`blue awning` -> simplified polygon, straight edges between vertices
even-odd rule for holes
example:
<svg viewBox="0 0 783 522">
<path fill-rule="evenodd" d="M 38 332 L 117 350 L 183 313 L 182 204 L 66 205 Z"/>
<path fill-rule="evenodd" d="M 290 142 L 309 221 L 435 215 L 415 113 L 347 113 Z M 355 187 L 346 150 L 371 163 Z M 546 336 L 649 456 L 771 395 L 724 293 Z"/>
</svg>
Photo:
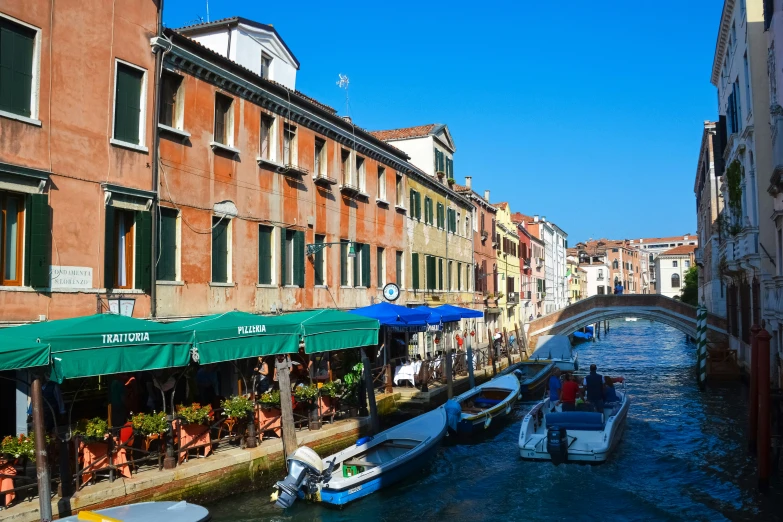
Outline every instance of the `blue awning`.
<svg viewBox="0 0 783 522">
<path fill-rule="evenodd" d="M 419 326 L 426 327 L 431 312 L 408 308 L 390 303 L 383 302 L 377 304 L 352 310 L 348 312 L 354 314 L 375 319 L 379 321 L 381 326 L 405 326 L 410 327 Z"/>
<path fill-rule="evenodd" d="M 434 308 L 435 311 L 437 311 L 443 315 L 457 314 L 461 319 L 470 318 L 482 318 L 484 315 L 482 311 L 475 310 L 467 308 L 459 307 L 446 304 L 448 305 L 442 305 Z"/>
<path fill-rule="evenodd" d="M 461 315 L 452 311 L 440 309 L 441 308 L 432 308 L 425 306 L 419 306 L 414 309 L 424 311 L 430 313 L 428 324 L 436 324 L 450 322 L 456 322 L 461 320 Z"/>
</svg>

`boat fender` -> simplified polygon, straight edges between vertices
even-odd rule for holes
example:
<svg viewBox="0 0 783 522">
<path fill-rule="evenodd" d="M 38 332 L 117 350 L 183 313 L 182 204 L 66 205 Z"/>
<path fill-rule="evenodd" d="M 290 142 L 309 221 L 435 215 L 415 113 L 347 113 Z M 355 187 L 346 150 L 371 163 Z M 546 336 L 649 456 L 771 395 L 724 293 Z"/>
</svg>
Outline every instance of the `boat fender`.
<svg viewBox="0 0 783 522">
<path fill-rule="evenodd" d="M 356 445 L 357 447 L 365 444 L 373 440 L 373 437 L 371 436 L 366 436 L 368 437 L 363 437 L 357 440 Z"/>
<path fill-rule="evenodd" d="M 511 411 L 511 403 L 507 404 L 505 410 L 505 414 L 508 415 Z"/>
<path fill-rule="evenodd" d="M 486 419 L 485 417 L 484 428 L 486 429 L 489 427 L 492 419 L 491 415 L 487 415 Z"/>
</svg>

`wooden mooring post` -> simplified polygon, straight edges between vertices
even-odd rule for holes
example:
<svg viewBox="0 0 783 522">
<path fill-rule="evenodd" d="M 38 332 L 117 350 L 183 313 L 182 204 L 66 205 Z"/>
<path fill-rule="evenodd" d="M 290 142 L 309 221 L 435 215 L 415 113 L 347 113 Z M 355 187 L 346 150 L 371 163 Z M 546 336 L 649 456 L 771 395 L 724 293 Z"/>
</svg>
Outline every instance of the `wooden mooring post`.
<svg viewBox="0 0 783 522">
<path fill-rule="evenodd" d="M 276 359 L 276 366 L 281 398 L 280 402 L 281 406 L 281 423 L 283 447 L 284 454 L 286 458 L 295 452 L 297 448 L 297 443 L 291 396 L 290 365 L 290 360 L 288 355 Z"/>
<path fill-rule="evenodd" d="M 758 377 L 758 418 L 757 451 L 758 459 L 757 466 L 759 490 L 765 491 L 769 488 L 771 469 L 771 431 L 770 414 L 771 410 L 770 395 L 771 388 L 770 375 L 770 345 L 771 335 L 763 328 L 757 335 L 757 347 L 758 363 L 757 367 Z"/>
<path fill-rule="evenodd" d="M 375 391 L 369 358 L 367 356 L 364 347 L 360 349 L 363 368 L 363 374 L 369 406 L 369 411 L 371 419 L 371 425 L 372 435 L 373 435 L 379 432 L 379 423 L 377 407 L 375 395 Z"/>
<path fill-rule="evenodd" d="M 758 385 L 759 381 L 758 352 L 758 335 L 761 330 L 759 324 L 754 324 L 751 328 L 751 359 L 750 363 L 749 394 L 748 398 L 749 402 L 748 410 L 749 414 L 748 425 L 748 451 L 750 455 L 756 455 L 757 447 L 757 439 L 758 417 L 759 410 L 758 403 L 758 396 L 759 390 Z"/>
</svg>

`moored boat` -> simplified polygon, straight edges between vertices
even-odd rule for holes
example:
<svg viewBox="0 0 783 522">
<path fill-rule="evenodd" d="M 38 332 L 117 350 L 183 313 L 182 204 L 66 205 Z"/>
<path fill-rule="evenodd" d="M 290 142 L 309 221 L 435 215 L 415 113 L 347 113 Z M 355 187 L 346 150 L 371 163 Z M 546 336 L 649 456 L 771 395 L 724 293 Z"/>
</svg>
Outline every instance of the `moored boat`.
<svg viewBox="0 0 783 522">
<path fill-rule="evenodd" d="M 110 521 L 135 522 L 147 522 L 161 520 L 168 522 L 206 522 L 211 519 L 208 510 L 201 506 L 183 501 L 163 501 L 159 502 L 148 502 L 131 504 L 93 511 L 82 511 L 77 515 L 67 517 L 59 520 L 66 522 L 86 522 L 93 521 L 97 522 Z"/>
<path fill-rule="evenodd" d="M 460 405 L 461 415 L 457 427 L 457 433 L 472 433 L 478 430 L 483 430 L 489 427 L 494 418 L 509 414 L 514 404 L 520 396 L 521 387 L 519 379 L 515 374 L 499 376 L 452 399 L 456 403 Z"/>
<path fill-rule="evenodd" d="M 549 377 L 552 373 L 555 367 L 555 363 L 544 361 L 528 361 L 530 360 L 515 364 L 513 374 L 516 375 L 520 382 L 520 390 L 522 400 L 528 400 L 539 399 L 542 395 Z"/>
<path fill-rule="evenodd" d="M 562 411 L 562 406 L 553 406 L 548 396 L 529 411 L 523 419 L 518 442 L 522 459 L 530 460 L 550 460 L 556 465 L 569 462 L 600 463 L 605 461 L 622 438 L 630 402 L 624 382 L 616 390 L 618 402 L 604 404 L 603 412 L 585 411 Z"/>
<path fill-rule="evenodd" d="M 283 480 L 276 483 L 273 499 L 280 508 L 290 507 L 298 496 L 329 504 L 342 505 L 357 500 L 411 475 L 422 468 L 435 453 L 447 430 L 447 412 L 442 406 L 434 410 L 407 421 L 374 436 L 361 439 L 355 445 L 322 460 L 313 449 L 303 446 L 288 458 L 289 475 Z"/>
<path fill-rule="evenodd" d="M 542 335 L 538 337 L 538 341 L 536 349 L 527 360 L 530 361 L 539 361 L 554 362 L 556 367 L 564 371 L 572 372 L 578 370 L 578 354 L 573 350 L 568 336 L 562 335 Z"/>
</svg>

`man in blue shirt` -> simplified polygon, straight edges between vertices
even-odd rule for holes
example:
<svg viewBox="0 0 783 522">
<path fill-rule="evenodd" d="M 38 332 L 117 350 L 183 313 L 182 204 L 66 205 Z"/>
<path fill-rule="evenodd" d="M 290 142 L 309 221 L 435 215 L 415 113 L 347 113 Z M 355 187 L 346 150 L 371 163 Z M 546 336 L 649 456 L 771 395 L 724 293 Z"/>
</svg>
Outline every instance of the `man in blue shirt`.
<svg viewBox="0 0 783 522">
<path fill-rule="evenodd" d="M 553 374 L 550 376 L 548 386 L 549 384 L 549 390 L 550 406 L 552 411 L 554 411 L 557 404 L 560 399 L 560 394 L 562 387 L 560 377 L 560 373 L 561 373 L 559 368 L 555 368 Z"/>
</svg>

